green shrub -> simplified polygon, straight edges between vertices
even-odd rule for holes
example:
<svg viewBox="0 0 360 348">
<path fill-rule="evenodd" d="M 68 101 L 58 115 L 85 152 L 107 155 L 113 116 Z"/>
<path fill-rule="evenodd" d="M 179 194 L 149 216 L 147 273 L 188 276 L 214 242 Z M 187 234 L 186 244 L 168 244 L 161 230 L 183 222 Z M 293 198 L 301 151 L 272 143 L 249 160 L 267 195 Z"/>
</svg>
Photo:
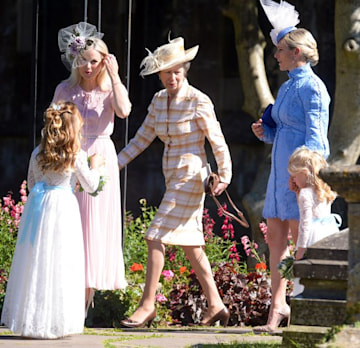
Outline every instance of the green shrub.
<svg viewBox="0 0 360 348">
<path fill-rule="evenodd" d="M 26 186 L 26 181 L 23 181 L 20 187 L 20 201 L 16 203 L 10 191 L 0 202 L 0 312 L 2 311 L 3 303 L 5 295 L 7 282 L 16 243 L 17 235 L 21 217 L 27 197 Z"/>
</svg>

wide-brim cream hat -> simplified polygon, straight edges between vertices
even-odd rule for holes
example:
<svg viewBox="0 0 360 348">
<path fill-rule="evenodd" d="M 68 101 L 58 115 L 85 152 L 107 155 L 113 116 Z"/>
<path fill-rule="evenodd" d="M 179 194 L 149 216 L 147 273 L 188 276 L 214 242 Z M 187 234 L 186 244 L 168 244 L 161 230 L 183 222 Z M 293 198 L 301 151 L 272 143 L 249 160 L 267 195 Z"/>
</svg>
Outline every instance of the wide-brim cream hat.
<svg viewBox="0 0 360 348">
<path fill-rule="evenodd" d="M 159 72 L 163 70 L 168 69 L 179 64 L 184 63 L 190 61 L 194 59 L 198 51 L 199 46 L 198 45 L 186 50 L 184 48 L 184 40 L 182 37 L 178 37 L 159 47 L 152 53 L 150 50 L 146 49 L 148 52 L 148 56 L 143 59 L 140 65 L 140 70 L 143 66 L 143 68 L 140 73 L 141 77 L 148 75 Z"/>
</svg>

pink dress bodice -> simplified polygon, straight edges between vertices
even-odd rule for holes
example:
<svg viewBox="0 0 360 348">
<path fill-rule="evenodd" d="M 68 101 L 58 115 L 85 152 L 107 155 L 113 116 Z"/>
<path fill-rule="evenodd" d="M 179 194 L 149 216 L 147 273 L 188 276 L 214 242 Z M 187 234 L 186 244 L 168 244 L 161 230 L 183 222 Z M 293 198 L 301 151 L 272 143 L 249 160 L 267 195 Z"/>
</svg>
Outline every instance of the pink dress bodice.
<svg viewBox="0 0 360 348">
<path fill-rule="evenodd" d="M 102 91 L 99 87 L 89 92 L 87 92 L 78 85 L 71 88 L 67 82 L 62 82 L 57 86 L 54 97 L 54 100 L 64 100 L 73 102 L 78 108 L 84 120 L 83 135 L 85 137 L 108 136 L 112 135 L 114 128 L 114 121 L 113 96 L 112 90 L 108 91 Z"/>
</svg>

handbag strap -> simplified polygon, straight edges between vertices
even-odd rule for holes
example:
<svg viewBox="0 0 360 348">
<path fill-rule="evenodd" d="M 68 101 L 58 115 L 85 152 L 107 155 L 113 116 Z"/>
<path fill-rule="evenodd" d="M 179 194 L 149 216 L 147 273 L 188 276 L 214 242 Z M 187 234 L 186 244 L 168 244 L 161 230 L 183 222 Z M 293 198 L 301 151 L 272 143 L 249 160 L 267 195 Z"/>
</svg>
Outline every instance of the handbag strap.
<svg viewBox="0 0 360 348">
<path fill-rule="evenodd" d="M 215 202 L 218 208 L 223 215 L 228 217 L 236 221 L 241 225 L 244 227 L 248 228 L 249 224 L 244 216 L 244 215 L 236 206 L 230 197 L 230 196 L 227 190 L 225 189 L 224 191 L 226 194 L 229 201 L 231 205 L 237 213 L 239 217 L 236 216 L 232 213 L 224 209 L 224 208 L 220 203 L 214 194 L 211 191 L 211 195 Z"/>
</svg>

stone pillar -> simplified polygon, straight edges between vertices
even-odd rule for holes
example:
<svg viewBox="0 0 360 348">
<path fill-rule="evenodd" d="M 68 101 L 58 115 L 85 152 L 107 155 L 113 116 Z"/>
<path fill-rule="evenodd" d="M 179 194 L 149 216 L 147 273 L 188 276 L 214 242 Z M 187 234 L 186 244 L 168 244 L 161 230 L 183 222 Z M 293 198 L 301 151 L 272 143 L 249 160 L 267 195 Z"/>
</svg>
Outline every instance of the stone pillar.
<svg viewBox="0 0 360 348">
<path fill-rule="evenodd" d="M 349 244 L 348 257 L 348 276 L 347 297 L 346 310 L 348 318 L 347 321 L 351 323 L 360 320 L 360 166 L 355 164 L 354 166 L 334 167 L 329 167 L 321 171 L 320 175 L 339 195 L 345 199 L 348 205 Z"/>
</svg>

